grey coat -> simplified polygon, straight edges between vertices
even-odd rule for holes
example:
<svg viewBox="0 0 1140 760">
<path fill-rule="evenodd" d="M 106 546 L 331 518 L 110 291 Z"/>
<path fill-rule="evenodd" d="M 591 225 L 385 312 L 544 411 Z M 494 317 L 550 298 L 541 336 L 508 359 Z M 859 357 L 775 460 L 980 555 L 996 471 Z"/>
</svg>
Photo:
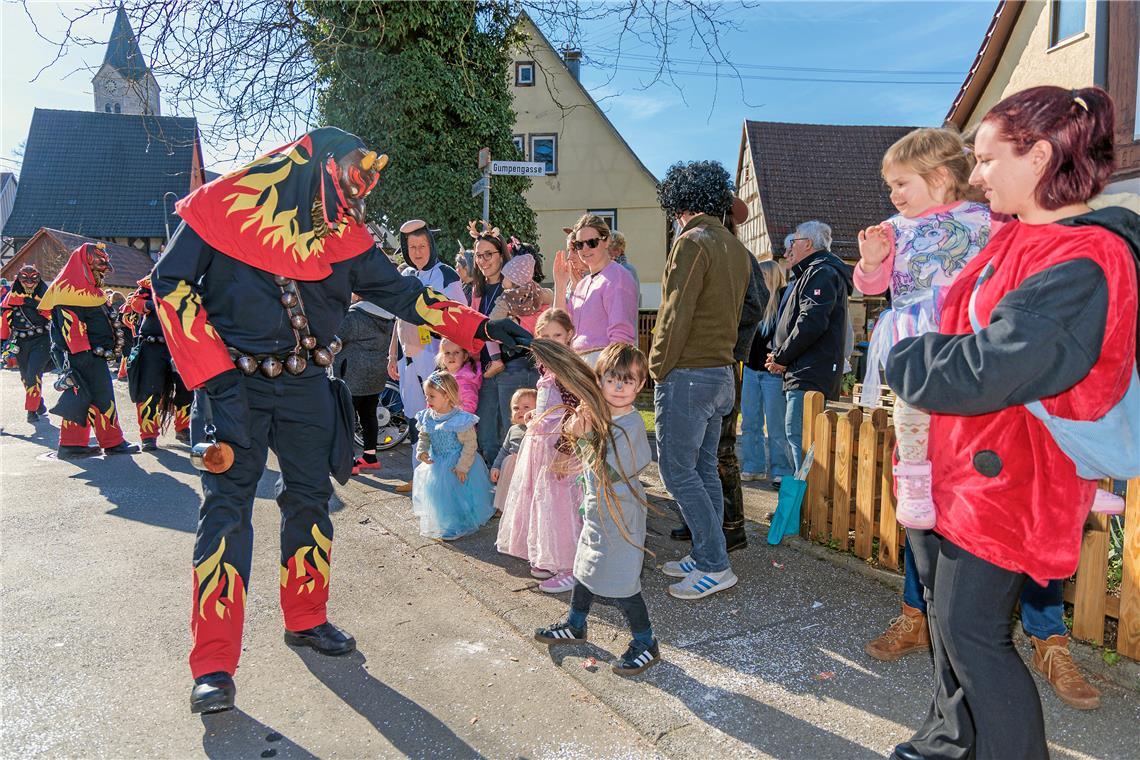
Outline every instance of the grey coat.
<svg viewBox="0 0 1140 760">
<path fill-rule="evenodd" d="M 364 396 L 383 392 L 387 379 L 388 352 L 394 322 L 355 306 L 349 309 L 337 332 L 343 344 L 343 350 L 337 354 L 334 369 L 336 375 L 344 380 L 353 396 Z"/>
<path fill-rule="evenodd" d="M 628 541 L 615 522 L 599 491 L 598 485 L 592 475 L 585 476 L 586 484 L 583 505 L 583 528 L 580 534 L 573 569 L 573 576 L 595 595 L 612 598 L 625 598 L 641 592 L 640 578 L 646 534 L 645 493 L 637 475 L 653 460 L 644 422 L 636 410 L 613 420 L 613 444 L 607 450 L 607 465 L 610 470 L 614 494 L 618 501 L 613 510 L 622 519 Z M 618 473 L 624 474 L 625 480 L 619 479 Z"/>
</svg>

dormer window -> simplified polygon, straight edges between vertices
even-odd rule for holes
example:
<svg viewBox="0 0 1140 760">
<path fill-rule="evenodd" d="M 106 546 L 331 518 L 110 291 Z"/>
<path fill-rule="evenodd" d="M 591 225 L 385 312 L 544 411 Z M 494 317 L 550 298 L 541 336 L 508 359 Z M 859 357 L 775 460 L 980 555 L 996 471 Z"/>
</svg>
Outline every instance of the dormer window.
<svg viewBox="0 0 1140 760">
<path fill-rule="evenodd" d="M 121 106 L 119 103 L 115 103 L 114 106 L 114 113 L 119 114 L 121 113 Z"/>
<path fill-rule="evenodd" d="M 515 86 L 520 87 L 525 87 L 534 86 L 535 82 L 535 65 L 533 61 L 518 61 L 515 65 Z"/>
</svg>

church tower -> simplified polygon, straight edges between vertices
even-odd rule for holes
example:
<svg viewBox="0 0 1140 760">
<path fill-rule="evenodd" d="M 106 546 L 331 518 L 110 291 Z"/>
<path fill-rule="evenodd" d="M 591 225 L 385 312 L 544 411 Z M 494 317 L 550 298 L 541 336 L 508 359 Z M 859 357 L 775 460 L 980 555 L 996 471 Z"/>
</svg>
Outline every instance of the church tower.
<svg viewBox="0 0 1140 760">
<path fill-rule="evenodd" d="M 119 5 L 103 63 L 92 80 L 96 111 L 111 113 L 160 115 L 160 89 L 146 62 L 122 5 Z"/>
</svg>

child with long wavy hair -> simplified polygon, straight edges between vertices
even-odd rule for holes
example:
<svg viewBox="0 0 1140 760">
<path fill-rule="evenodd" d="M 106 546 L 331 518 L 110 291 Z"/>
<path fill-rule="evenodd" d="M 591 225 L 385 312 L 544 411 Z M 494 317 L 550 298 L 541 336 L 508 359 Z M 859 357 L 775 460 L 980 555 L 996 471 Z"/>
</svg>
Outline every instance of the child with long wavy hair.
<svg viewBox="0 0 1140 760">
<path fill-rule="evenodd" d="M 556 372 L 540 362 L 541 376 L 536 385 L 537 401 L 520 448 L 502 512 L 496 544 L 499 552 L 529 560 L 532 576 L 544 580 L 538 587 L 546 593 L 563 593 L 574 588 L 572 568 L 582 522 L 578 509 L 583 495 L 577 477 L 579 465 L 572 448 L 562 441 L 561 418 L 578 407 L 579 398 L 565 386 Z M 542 313 L 536 325 L 536 335 L 550 343 L 560 344 L 568 349 L 575 332 L 569 315 L 561 309 L 551 309 Z"/>
<path fill-rule="evenodd" d="M 648 376 L 648 363 L 643 353 L 630 344 L 615 343 L 600 351 L 594 371 L 574 353 L 557 344 L 536 340 L 531 349 L 537 360 L 553 371 L 580 400 L 579 408 L 563 420 L 563 432 L 574 440 L 582 466 L 585 495 L 582 510 L 584 524 L 577 545 L 573 573 L 575 583 L 566 619 L 534 633 L 536 640 L 551 645 L 585 642 L 587 637 L 587 616 L 596 596 L 610 601 L 624 613 L 633 637 L 626 652 L 612 664 L 612 671 L 623 676 L 637 675 L 660 661 L 659 645 L 653 634 L 640 584 L 646 534 L 647 500 L 637 475 L 653 460 L 644 422 L 634 403 Z"/>
<path fill-rule="evenodd" d="M 974 161 L 960 134 L 949 129 L 925 128 L 910 132 L 890 147 L 882 160 L 882 175 L 890 190 L 890 200 L 900 213 L 858 233 L 860 260 L 854 271 L 854 283 L 864 294 L 878 294 L 890 289 L 892 308 L 881 315 L 870 340 L 861 405 L 878 406 L 881 371 L 891 348 L 902 339 L 938 331 L 942 303 L 955 278 L 989 241 L 992 226 L 989 206 L 976 200 L 978 192 L 968 185 Z M 931 464 L 927 457 L 930 417 L 927 413 L 896 400 L 893 412 L 899 459 L 894 471 L 898 494 L 897 521 L 909 529 L 932 529 L 937 519 L 931 493 Z"/>
</svg>

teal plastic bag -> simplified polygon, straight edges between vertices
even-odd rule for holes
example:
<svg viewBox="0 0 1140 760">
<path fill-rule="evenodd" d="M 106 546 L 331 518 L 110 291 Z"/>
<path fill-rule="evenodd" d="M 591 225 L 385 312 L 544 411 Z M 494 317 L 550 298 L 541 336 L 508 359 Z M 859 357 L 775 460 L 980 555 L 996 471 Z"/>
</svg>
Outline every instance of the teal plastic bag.
<svg viewBox="0 0 1140 760">
<path fill-rule="evenodd" d="M 801 520 L 801 508 L 807 486 L 806 479 L 814 460 L 814 443 L 806 455 L 800 468 L 793 477 L 785 477 L 781 481 L 777 508 L 772 519 L 767 538 L 769 545 L 778 545 L 785 535 L 795 535 L 799 533 Z"/>
</svg>

